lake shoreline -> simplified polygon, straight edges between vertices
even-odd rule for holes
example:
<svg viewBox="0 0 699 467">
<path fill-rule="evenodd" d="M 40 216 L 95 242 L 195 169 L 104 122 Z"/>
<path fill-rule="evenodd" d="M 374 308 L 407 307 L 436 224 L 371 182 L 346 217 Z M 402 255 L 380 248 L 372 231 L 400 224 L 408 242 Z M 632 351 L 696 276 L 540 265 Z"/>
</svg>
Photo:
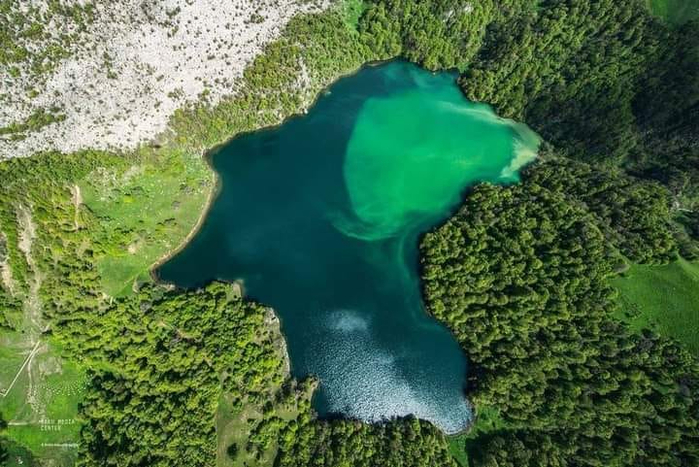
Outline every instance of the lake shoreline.
<svg viewBox="0 0 699 467">
<path fill-rule="evenodd" d="M 314 97 L 307 102 L 299 109 L 280 119 L 278 123 L 260 126 L 254 129 L 241 131 L 207 149 L 202 150 L 201 157 L 209 170 L 213 173 L 214 181 L 198 219 L 192 229 L 177 248 L 168 251 L 152 264 L 148 272 L 154 282 L 171 286 L 168 282 L 161 279 L 157 273 L 157 269 L 181 252 L 200 230 L 214 202 L 220 193 L 221 187 L 220 175 L 213 165 L 212 157 L 220 148 L 229 144 L 235 139 L 257 131 L 270 130 L 283 126 L 291 120 L 305 116 L 310 108 L 317 104 L 318 100 L 322 98 L 331 87 L 341 80 L 356 75 L 366 68 L 381 66 L 388 63 L 402 61 L 408 63 L 413 63 L 408 60 L 399 56 L 395 56 L 390 58 L 370 60 L 349 71 L 340 73 L 332 78 L 313 93 Z M 443 72 L 456 75 L 455 82 L 462 72 L 455 68 L 441 71 Z M 462 95 L 467 98 L 465 93 L 461 90 Z M 436 73 L 435 71 L 427 70 L 431 73 Z"/>
<path fill-rule="evenodd" d="M 218 171 L 214 168 L 212 159 L 214 154 L 222 147 L 228 145 L 235 139 L 251 133 L 263 130 L 270 130 L 282 126 L 290 120 L 304 116 L 328 90 L 332 86 L 340 80 L 358 73 L 364 68 L 376 66 L 395 60 L 401 60 L 397 57 L 386 59 L 369 61 L 348 72 L 342 73 L 330 79 L 328 83 L 321 86 L 319 90 L 313 93 L 314 97 L 306 103 L 299 109 L 284 117 L 277 123 L 269 125 L 263 125 L 253 129 L 236 133 L 225 140 L 202 151 L 201 158 L 213 175 L 214 179 L 198 220 L 187 235 L 177 247 L 165 253 L 149 267 L 149 275 L 155 283 L 171 286 L 175 285 L 160 279 L 157 270 L 185 248 L 200 230 L 206 219 L 214 202 L 220 193 L 222 185 Z"/>
<path fill-rule="evenodd" d="M 346 418 L 378 423 L 411 416 L 431 421 L 446 436 L 458 436 L 471 430 L 478 412 L 468 398 L 467 356 L 452 330 L 432 314 L 426 304 L 419 248 L 423 237 L 456 214 L 473 182 L 517 183 L 520 164 L 512 164 L 518 151 L 511 146 L 521 136 L 516 129 L 517 122 L 497 116 L 490 105 L 470 101 L 456 82 L 458 73 L 432 73 L 403 59 L 371 61 L 330 81 L 316 93 L 307 92 L 297 110 L 273 124 L 238 133 L 201 154 L 215 180 L 197 222 L 179 246 L 162 256 L 150 269 L 153 281 L 191 290 L 210 282 L 233 283 L 250 279 L 250 299 L 267 304 L 285 330 L 282 335 L 297 360 L 294 366 L 287 354 L 289 372 L 296 365 L 299 379 L 311 374 L 326 381 L 313 405 L 320 418 L 339 412 Z M 423 225 L 410 249 L 417 286 L 420 302 L 404 305 L 412 317 L 417 306 L 423 318 L 437 325 L 427 341 L 435 343 L 427 353 L 414 349 L 398 361 L 381 353 L 396 345 L 385 331 L 391 318 L 383 312 L 366 319 L 362 313 L 380 302 L 384 311 L 404 302 L 399 284 L 369 293 L 364 310 L 355 306 L 330 276 L 313 277 L 320 270 L 301 268 L 292 254 L 284 264 L 263 255 L 297 251 L 302 257 L 334 258 L 357 277 L 370 277 L 362 252 L 335 243 L 338 231 L 343 238 L 370 241 L 391 238 L 396 227 L 410 229 L 411 222 L 404 224 L 406 212 L 449 214 L 433 225 Z M 415 187 L 394 206 L 376 177 L 378 172 L 360 173 L 367 157 L 373 158 L 374 129 L 383 128 L 384 136 L 411 146 L 419 135 L 404 139 L 405 130 L 421 125 L 406 117 L 391 126 L 391 112 L 410 105 L 433 122 L 448 121 L 452 125 L 463 125 L 464 132 L 457 137 L 435 124 L 428 135 L 432 150 L 442 155 L 442 182 L 425 182 L 419 175 L 435 162 L 415 153 L 409 171 L 404 171 L 404 161 L 391 152 L 382 155 L 381 173 L 389 174 L 389 186 L 403 187 L 406 176 Z M 300 170 L 300 186 L 319 186 L 331 210 L 347 205 L 357 217 L 328 223 L 328 212 L 319 211 L 313 202 L 304 210 L 305 195 L 290 176 Z M 329 165 L 325 156 L 318 172 L 298 168 L 312 166 L 314 150 L 302 141 L 316 141 L 317 130 L 307 125 L 330 125 L 323 135 L 337 134 L 337 139 L 323 138 L 326 154 L 346 155 Z M 332 357 L 348 351 L 350 332 L 353 341 L 368 339 L 337 374 Z M 311 309 L 302 297 L 314 297 L 322 306 L 321 322 L 311 325 L 307 320 Z M 297 213 L 289 217 L 272 215 L 282 198 L 284 206 L 293 202 L 296 195 L 303 204 L 292 204 Z M 330 361 L 301 357 L 310 347 L 323 344 Z M 411 392 L 407 402 L 390 396 L 386 385 Z M 331 119 L 302 118 L 316 107 L 328 110 Z M 275 135 L 286 125 L 292 126 L 299 143 Z M 430 368 L 429 379 L 412 372 L 407 380 L 403 367 Z M 381 331 L 379 340 L 365 336 L 367 319 Z M 185 252 L 199 232 L 209 241 L 197 242 L 193 251 Z M 368 75 L 351 85 L 342 80 L 364 72 Z M 353 99 L 339 103 L 351 86 L 357 86 Z M 332 295 L 312 290 L 325 280 Z M 307 235 L 286 235 L 305 231 L 321 236 L 309 243 Z M 326 337 L 301 338 L 311 328 Z M 373 216 L 377 201 L 387 215 Z M 368 379 L 376 382 L 366 387 L 350 383 Z M 321 267 L 333 271 L 333 263 L 319 259 Z M 370 101 L 372 93 L 395 97 Z M 211 218 L 212 204 L 219 199 L 222 204 Z M 447 384 L 443 378 L 459 373 L 461 377 Z M 239 177 L 229 190 L 228 180 L 231 173 Z M 270 170 L 270 161 L 282 168 L 278 173 Z M 417 331 L 406 324 L 406 337 Z M 390 72 L 372 70 L 384 64 Z M 222 195 L 224 176 L 227 180 L 226 195 Z M 182 252 L 176 263 L 163 267 Z M 241 179 L 247 172 L 254 183 Z M 494 152 L 498 157 L 484 157 Z"/>
<path fill-rule="evenodd" d="M 207 197 L 203 205 L 202 210 L 195 224 L 186 236 L 177 247 L 165 253 L 149 267 L 149 274 L 152 280 L 157 284 L 161 284 L 169 286 L 173 286 L 173 284 L 163 280 L 159 276 L 157 270 L 162 266 L 187 247 L 191 241 L 201 229 L 216 199 L 219 195 L 222 189 L 222 185 L 221 178 L 218 173 L 213 167 L 211 160 L 212 154 L 212 150 L 206 150 L 202 152 L 201 157 L 208 168 L 212 172 L 213 179 L 208 191 Z"/>
</svg>

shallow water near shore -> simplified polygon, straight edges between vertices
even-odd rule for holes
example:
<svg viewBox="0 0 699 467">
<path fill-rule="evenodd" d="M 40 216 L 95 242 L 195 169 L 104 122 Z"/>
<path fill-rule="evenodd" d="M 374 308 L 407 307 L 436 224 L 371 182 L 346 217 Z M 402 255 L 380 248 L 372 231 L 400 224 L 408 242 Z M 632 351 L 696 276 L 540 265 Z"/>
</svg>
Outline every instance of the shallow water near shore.
<svg viewBox="0 0 699 467">
<path fill-rule="evenodd" d="M 220 177 L 221 189 L 200 229 L 188 245 L 156 272 L 162 280 L 192 289 L 214 280 L 242 281 L 247 296 L 273 307 L 280 316 L 295 378 L 315 374 L 321 382 L 313 403 L 320 416 L 340 415 L 370 421 L 411 414 L 431 421 L 450 434 L 466 428 L 472 415 L 464 395 L 467 361 L 451 333 L 427 314 L 421 299 L 418 250 L 419 236 L 447 219 L 456 209 L 465 189 L 477 182 L 516 183 L 519 169 L 534 158 L 540 139 L 524 125 L 497 117 L 490 107 L 465 100 L 452 73 L 431 73 L 408 63 L 397 61 L 366 67 L 332 85 L 306 115 L 290 119 L 280 126 L 238 136 L 215 151 L 210 160 Z"/>
</svg>

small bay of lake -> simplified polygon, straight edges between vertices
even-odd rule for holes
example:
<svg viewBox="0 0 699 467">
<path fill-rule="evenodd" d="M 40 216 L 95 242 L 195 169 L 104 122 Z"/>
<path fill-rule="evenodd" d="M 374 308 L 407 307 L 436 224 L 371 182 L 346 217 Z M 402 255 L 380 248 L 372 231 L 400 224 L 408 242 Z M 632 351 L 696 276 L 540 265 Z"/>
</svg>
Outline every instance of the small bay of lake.
<svg viewBox="0 0 699 467">
<path fill-rule="evenodd" d="M 406 62 L 396 61 L 367 67 L 331 86 L 308 112 L 276 127 L 240 135 L 212 152 L 211 161 L 220 178 L 221 188 L 201 228 L 188 245 L 156 271 L 161 279 L 189 289 L 214 280 L 243 281 L 246 296 L 273 307 L 281 319 L 295 378 L 315 374 L 321 382 L 312 402 L 320 416 L 338 415 L 373 421 L 410 414 L 431 421 L 450 434 L 466 428 L 472 415 L 464 394 L 467 360 L 451 333 L 427 314 L 421 299 L 418 250 L 419 236 L 447 219 L 458 206 L 465 188 L 478 182 L 511 183 L 518 181 L 518 169 L 535 157 L 540 139 L 524 125 L 497 117 L 489 106 L 468 101 L 457 87 L 455 73 L 430 73 Z"/>
</svg>

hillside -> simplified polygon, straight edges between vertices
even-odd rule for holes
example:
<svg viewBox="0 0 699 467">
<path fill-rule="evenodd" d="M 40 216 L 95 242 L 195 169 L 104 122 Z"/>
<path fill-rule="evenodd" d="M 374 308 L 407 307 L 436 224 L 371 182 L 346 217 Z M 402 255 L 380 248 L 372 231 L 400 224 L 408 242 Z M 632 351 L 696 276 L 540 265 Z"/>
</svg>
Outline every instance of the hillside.
<svg viewBox="0 0 699 467">
<path fill-rule="evenodd" d="M 37 152 L 53 150 L 71 152 L 86 149 L 133 149 L 139 144 L 152 140 L 165 131 L 174 111 L 190 104 L 205 102 L 215 105 L 224 96 L 235 95 L 246 66 L 272 41 L 278 37 L 290 19 L 298 13 L 321 10 L 323 2 L 287 0 L 262 1 L 242 0 L 231 1 L 211 0 L 192 2 L 184 0 L 150 1 L 87 2 L 75 0 L 65 2 L 41 1 L 30 3 L 6 0 L 0 5 L 1 37 L 5 46 L 0 58 L 0 158 L 28 156 Z"/>
</svg>

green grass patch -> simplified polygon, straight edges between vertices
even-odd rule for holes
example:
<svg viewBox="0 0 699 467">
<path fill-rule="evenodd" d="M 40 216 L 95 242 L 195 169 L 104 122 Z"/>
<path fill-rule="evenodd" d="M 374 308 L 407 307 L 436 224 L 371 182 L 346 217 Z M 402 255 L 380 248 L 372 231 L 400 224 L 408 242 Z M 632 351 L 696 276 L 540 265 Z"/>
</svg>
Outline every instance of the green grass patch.
<svg viewBox="0 0 699 467">
<path fill-rule="evenodd" d="M 466 442 L 467 434 L 460 434 L 448 438 L 448 445 L 449 451 L 452 456 L 457 462 L 461 466 L 465 467 L 469 466 L 469 462 L 468 457 L 466 450 Z"/>
<path fill-rule="evenodd" d="M 283 398 L 278 398 L 272 395 L 268 396 L 273 403 L 270 411 L 266 412 L 260 403 L 248 402 L 236 408 L 232 402 L 231 394 L 222 394 L 216 416 L 217 446 L 217 467 L 264 467 L 273 465 L 278 451 L 277 433 L 272 436 L 272 440 L 260 457 L 256 456 L 254 451 L 250 450 L 247 444 L 251 438 L 251 434 L 259 425 L 272 417 L 279 418 L 284 423 L 297 419 L 304 406 L 309 404 L 316 385 L 310 385 L 302 389 L 295 388 Z M 234 456 L 229 453 L 230 445 L 234 445 Z M 274 392 L 275 387 L 269 387 L 270 391 Z"/>
<path fill-rule="evenodd" d="M 628 322 L 633 329 L 651 328 L 664 335 L 674 338 L 683 344 L 695 355 L 699 355 L 699 264 L 681 259 L 668 265 L 656 266 L 633 265 L 623 276 L 614 279 L 613 283 L 619 291 L 620 310 L 616 313 L 618 317 Z"/>
<path fill-rule="evenodd" d="M 28 336 L 20 332 L 4 329 L 0 331 L 0 393 L 4 393 L 9 387 L 15 375 L 23 363 L 32 348 L 32 343 L 28 340 Z"/>
<path fill-rule="evenodd" d="M 664 19 L 670 23 L 678 25 L 694 19 L 699 18 L 699 0 L 647 0 L 647 4 L 654 15 Z"/>
<path fill-rule="evenodd" d="M 40 426 L 10 426 L 6 435 L 15 442 L 17 446 L 27 450 L 25 452 L 31 452 L 33 457 L 46 463 L 41 465 L 48 465 L 66 467 L 70 467 L 74 465 L 77 460 L 79 429 L 74 432 L 67 433 L 64 427 L 60 427 L 63 431 L 54 432 L 45 430 L 55 429 L 50 425 L 44 425 Z M 37 446 L 30 449 L 29 446 Z"/>
<path fill-rule="evenodd" d="M 345 20 L 347 24 L 351 29 L 356 30 L 358 27 L 359 20 L 367 6 L 364 0 L 347 0 L 344 4 L 344 12 Z"/>
<path fill-rule="evenodd" d="M 31 363 L 24 368 L 12 389 L 5 398 L 0 398 L 0 411 L 9 424 L 3 435 L 10 440 L 17 451 L 15 458 L 25 460 L 30 452 L 34 458 L 47 462 L 47 465 L 70 466 L 75 463 L 81 427 L 78 418 L 78 405 L 84 394 L 85 376 L 78 366 L 59 358 L 60 349 L 49 344 L 49 348 L 41 347 Z"/>
<path fill-rule="evenodd" d="M 463 467 L 469 467 L 468 453 L 477 448 L 478 440 L 480 436 L 492 433 L 504 429 L 506 426 L 497 409 L 489 407 L 483 407 L 478 409 L 475 422 L 468 431 L 448 438 L 449 446 L 449 450 L 454 459 Z"/>
<path fill-rule="evenodd" d="M 97 266 L 105 292 L 112 296 L 130 295 L 134 280 L 141 279 L 151 266 L 165 252 L 176 249 L 195 225 L 202 211 L 213 181 L 212 174 L 202 159 L 197 156 L 153 155 L 124 170 L 114 171 L 97 170 L 80 183 L 84 203 L 93 214 L 97 216 L 106 238 L 98 239 L 106 249 L 106 253 L 98 259 Z"/>
<path fill-rule="evenodd" d="M 8 455 L 3 467 L 34 467 L 39 465 L 30 451 L 10 439 L 5 438 L 0 440 L 0 443 L 7 452 Z"/>
<path fill-rule="evenodd" d="M 66 118 L 64 114 L 59 113 L 59 109 L 53 108 L 48 110 L 44 109 L 39 109 L 35 111 L 28 117 L 24 120 L 20 122 L 16 122 L 0 128 L 0 136 L 7 135 L 16 135 L 24 133 L 37 131 L 44 127 L 54 123 L 63 121 Z M 22 139 L 24 135 L 22 135 L 14 139 Z"/>
<path fill-rule="evenodd" d="M 249 420 L 253 420 L 261 418 L 260 413 L 251 406 L 246 406 L 241 410 L 235 410 L 228 395 L 223 395 L 220 400 L 216 418 L 217 442 L 218 446 L 217 453 L 217 467 L 241 467 L 249 463 L 253 466 L 257 465 L 257 460 L 246 452 L 246 443 L 251 428 Z M 231 445 L 236 445 L 237 454 L 232 458 L 227 452 Z"/>
</svg>

